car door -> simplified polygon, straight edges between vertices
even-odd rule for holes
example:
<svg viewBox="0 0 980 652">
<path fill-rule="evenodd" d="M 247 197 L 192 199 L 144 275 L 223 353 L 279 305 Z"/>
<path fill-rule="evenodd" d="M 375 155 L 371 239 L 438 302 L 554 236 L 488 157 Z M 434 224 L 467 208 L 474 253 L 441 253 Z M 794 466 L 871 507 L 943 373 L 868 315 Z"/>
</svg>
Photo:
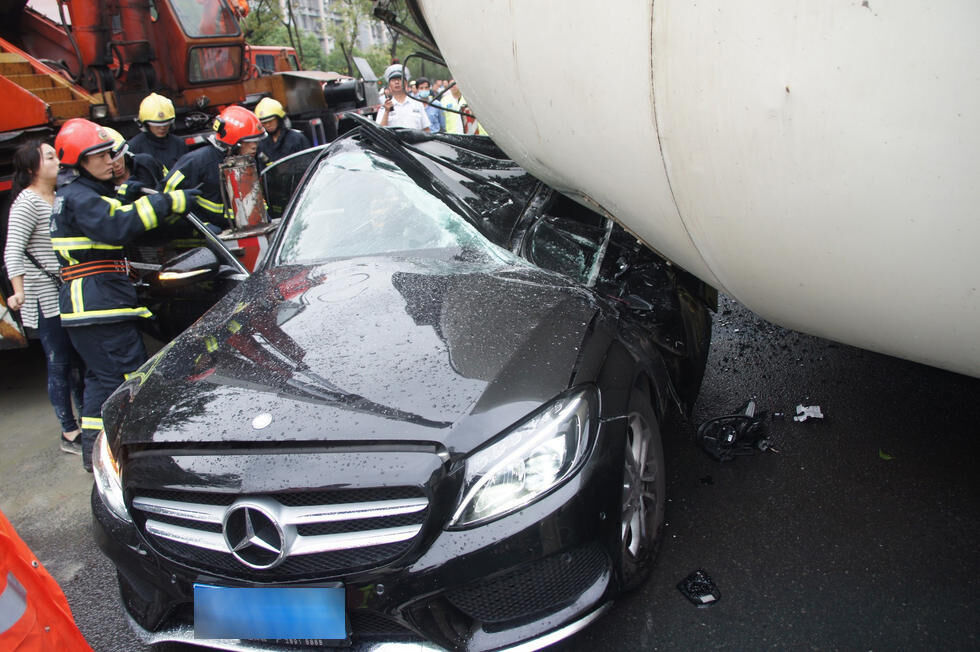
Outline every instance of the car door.
<svg viewBox="0 0 980 652">
<path fill-rule="evenodd" d="M 201 221 L 189 213 L 176 224 L 150 231 L 126 247 L 126 254 L 135 283 L 140 304 L 149 308 L 156 318 L 141 324 L 149 334 L 164 342 L 170 340 L 199 318 L 233 287 L 248 276 L 248 272 L 222 240 L 210 233 Z M 185 279 L 161 280 L 161 271 L 183 269 L 189 263 L 203 259 L 212 263 L 209 270 L 188 270 Z"/>
</svg>

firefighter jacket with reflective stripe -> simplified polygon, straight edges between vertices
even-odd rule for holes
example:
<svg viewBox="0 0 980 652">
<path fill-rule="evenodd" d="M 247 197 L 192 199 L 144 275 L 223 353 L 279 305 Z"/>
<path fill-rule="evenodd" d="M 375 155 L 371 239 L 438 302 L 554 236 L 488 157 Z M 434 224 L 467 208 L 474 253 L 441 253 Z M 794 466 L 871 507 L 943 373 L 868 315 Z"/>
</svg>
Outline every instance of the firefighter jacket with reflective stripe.
<svg viewBox="0 0 980 652">
<path fill-rule="evenodd" d="M 228 228 L 231 224 L 232 216 L 230 211 L 226 212 L 221 193 L 221 180 L 219 166 L 227 155 L 213 145 L 209 144 L 192 151 L 181 158 L 170 171 L 164 182 L 164 191 L 169 192 L 174 190 L 195 188 L 200 184 L 201 195 L 196 199 L 197 206 L 190 209 L 202 220 L 215 225 L 222 229 Z"/>
<path fill-rule="evenodd" d="M 68 602 L 59 586 L 16 532 L 5 516 L 0 511 L 0 650 L 7 652 L 62 651 L 92 652 L 75 624 Z"/>
<path fill-rule="evenodd" d="M 258 158 L 262 168 L 280 159 L 311 147 L 310 143 L 303 133 L 294 129 L 288 129 L 282 126 L 282 134 L 277 142 L 270 136 L 259 141 L 258 148 Z"/>
<path fill-rule="evenodd" d="M 109 260 L 124 260 L 123 246 L 147 230 L 155 228 L 170 213 L 171 197 L 161 194 L 142 197 L 131 203 L 125 204 L 116 198 L 113 186 L 84 176 L 78 176 L 58 189 L 51 219 L 51 240 L 62 267 Z M 153 316 L 148 309 L 137 304 L 137 295 L 131 280 L 124 272 L 114 271 L 77 278 L 62 285 L 59 291 L 59 301 L 62 325 L 68 327 L 121 321 Z"/>
<path fill-rule="evenodd" d="M 189 151 L 183 139 L 168 133 L 165 138 L 157 138 L 148 132 L 142 132 L 127 141 L 130 152 L 134 154 L 148 154 L 154 158 L 166 169 L 165 173 L 171 169 L 178 160 Z"/>
</svg>

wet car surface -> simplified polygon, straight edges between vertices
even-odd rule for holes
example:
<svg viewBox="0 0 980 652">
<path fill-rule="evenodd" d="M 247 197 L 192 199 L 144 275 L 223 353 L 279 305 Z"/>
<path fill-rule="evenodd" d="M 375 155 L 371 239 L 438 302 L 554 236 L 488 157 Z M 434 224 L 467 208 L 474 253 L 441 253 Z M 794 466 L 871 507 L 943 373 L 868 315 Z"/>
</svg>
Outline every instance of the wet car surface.
<svg viewBox="0 0 980 652">
<path fill-rule="evenodd" d="M 638 585 L 650 571 L 663 521 L 665 484 L 659 425 L 667 414 L 689 408 L 698 392 L 707 352 L 713 291 L 662 260 L 609 220 L 562 197 L 507 160 L 488 140 L 388 131 L 366 124 L 328 147 L 308 153 L 312 163 L 289 202 L 279 233 L 262 268 L 227 292 L 205 316 L 155 356 L 105 403 L 92 502 L 98 544 L 117 566 L 126 611 L 146 640 L 182 640 L 192 632 L 227 639 L 309 639 L 361 646 L 383 641 L 413 641 L 454 648 L 481 649 L 561 638 L 590 623 L 622 590 Z M 340 629 L 320 630 L 307 613 L 292 630 L 275 623 L 211 623 L 240 599 L 268 607 L 272 589 L 308 589 L 341 603 L 332 610 Z M 212 592 L 220 595 L 216 613 L 201 607 Z"/>
</svg>

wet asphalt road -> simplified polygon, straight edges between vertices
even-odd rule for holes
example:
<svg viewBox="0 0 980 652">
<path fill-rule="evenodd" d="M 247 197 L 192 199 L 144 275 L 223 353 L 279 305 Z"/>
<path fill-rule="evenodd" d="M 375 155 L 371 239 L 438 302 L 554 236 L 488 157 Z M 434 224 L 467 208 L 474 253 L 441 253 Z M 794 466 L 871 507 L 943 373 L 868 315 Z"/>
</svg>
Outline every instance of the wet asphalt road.
<svg viewBox="0 0 980 652">
<path fill-rule="evenodd" d="M 980 479 L 975 469 L 980 451 L 980 381 L 825 341 L 775 327 L 724 298 L 718 315 L 706 379 L 692 420 L 667 424 L 668 522 L 660 558 L 648 582 L 590 628 L 553 649 L 566 651 L 730 648 L 978 649 L 980 596 Z M 112 568 L 92 543 L 88 496 L 92 477 L 82 471 L 79 458 L 57 451 L 57 425 L 45 398 L 43 362 L 38 351 L 0 353 L 4 373 L 0 379 L 0 506 L 65 590 L 79 625 L 95 651 L 120 652 L 143 649 L 124 625 Z M 787 414 L 769 425 L 774 451 L 718 464 L 693 446 L 694 424 L 729 411 L 753 397 L 761 409 Z M 696 609 L 674 588 L 681 579 L 697 568 L 704 568 L 720 588 L 721 600 L 710 608 Z M 820 405 L 826 418 L 797 424 L 790 417 L 797 404 Z"/>
</svg>

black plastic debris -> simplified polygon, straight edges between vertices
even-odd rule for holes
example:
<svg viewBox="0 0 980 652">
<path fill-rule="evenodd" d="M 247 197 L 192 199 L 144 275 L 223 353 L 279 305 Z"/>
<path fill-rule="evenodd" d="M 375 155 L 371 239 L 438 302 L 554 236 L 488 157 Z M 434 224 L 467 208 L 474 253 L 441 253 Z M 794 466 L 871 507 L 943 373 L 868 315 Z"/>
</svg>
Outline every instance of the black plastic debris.
<svg viewBox="0 0 980 652">
<path fill-rule="evenodd" d="M 699 426 L 696 437 L 697 443 L 713 458 L 720 461 L 729 461 L 740 455 L 749 455 L 761 450 L 767 450 L 769 446 L 765 428 L 767 412 L 763 411 L 757 414 L 755 402 L 750 400 L 735 414 L 715 418 L 704 422 Z"/>
<path fill-rule="evenodd" d="M 721 596 L 720 592 L 708 574 L 702 569 L 698 569 L 682 580 L 677 586 L 678 589 L 687 599 L 700 608 L 705 608 L 714 604 L 719 600 Z"/>
</svg>

